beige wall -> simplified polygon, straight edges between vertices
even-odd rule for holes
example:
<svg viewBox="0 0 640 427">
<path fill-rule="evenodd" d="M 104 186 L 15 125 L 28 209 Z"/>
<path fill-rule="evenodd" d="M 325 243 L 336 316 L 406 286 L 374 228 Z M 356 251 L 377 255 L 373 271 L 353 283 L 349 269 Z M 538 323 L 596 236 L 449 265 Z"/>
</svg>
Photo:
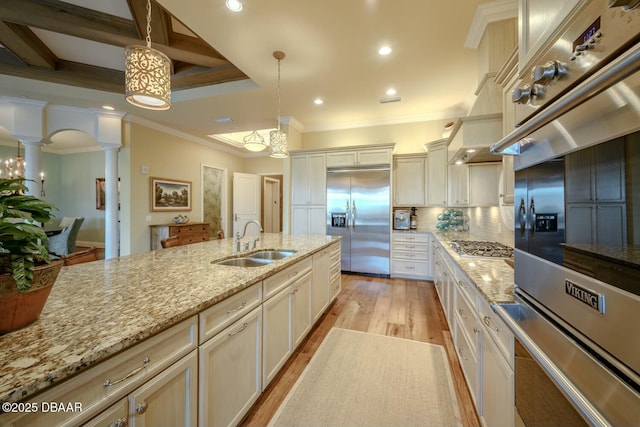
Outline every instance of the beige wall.
<svg viewBox="0 0 640 427">
<path fill-rule="evenodd" d="M 232 185 L 233 172 L 246 172 L 246 159 L 187 140 L 133 122 L 125 123 L 125 137 L 124 146 L 121 152 L 121 165 L 123 159 L 127 159 L 130 176 L 130 186 L 121 196 L 129 198 L 129 203 L 122 203 L 129 206 L 128 212 L 123 212 L 121 244 L 121 254 L 124 255 L 148 251 L 150 246 L 150 234 L 149 225 L 168 223 L 178 213 L 188 215 L 192 221 L 201 221 L 201 164 L 227 169 L 227 211 L 226 226 L 231 227 Z M 158 177 L 192 181 L 192 210 L 188 212 L 150 212 L 150 177 Z M 149 174 L 142 174 L 141 166 L 148 166 Z M 125 218 L 129 218 L 128 224 L 124 224 Z M 146 216 L 150 216 L 151 221 L 146 221 Z"/>
<path fill-rule="evenodd" d="M 424 152 L 423 144 L 441 139 L 446 123 L 455 120 L 453 118 L 440 120 L 358 128 L 317 132 L 310 132 L 302 134 L 302 149 L 317 149 L 389 143 L 395 143 L 395 154 L 420 153 Z"/>
</svg>

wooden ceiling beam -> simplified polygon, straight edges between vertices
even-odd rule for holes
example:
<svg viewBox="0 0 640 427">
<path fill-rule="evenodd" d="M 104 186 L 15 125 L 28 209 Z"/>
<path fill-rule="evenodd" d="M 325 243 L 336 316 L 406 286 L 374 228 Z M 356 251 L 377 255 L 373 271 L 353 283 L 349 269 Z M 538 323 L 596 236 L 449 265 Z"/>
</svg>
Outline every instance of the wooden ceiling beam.
<svg viewBox="0 0 640 427">
<path fill-rule="evenodd" d="M 8 22 L 0 21 L 0 43 L 18 58 L 25 64 L 55 70 L 57 58 L 51 51 L 28 27 Z"/>
<path fill-rule="evenodd" d="M 234 66 L 223 66 L 218 67 L 205 69 L 201 67 L 182 68 L 180 72 L 173 75 L 171 81 L 172 87 L 172 91 L 176 91 L 182 89 L 186 89 L 211 85 L 213 81 L 217 84 L 228 82 L 243 80 L 249 78 Z"/>
<path fill-rule="evenodd" d="M 56 0 L 1 0 L 0 5 L 0 20 L 6 21 L 21 25 L 30 26 L 59 33 L 107 44 L 123 47 L 130 45 L 144 45 L 144 41 L 140 39 L 136 26 L 133 21 L 60 1 Z M 213 67 L 230 64 L 228 60 L 212 55 L 211 50 L 195 44 L 190 45 L 186 43 L 178 48 L 157 43 L 152 40 L 152 46 L 165 54 L 171 59 L 208 67 Z"/>
<path fill-rule="evenodd" d="M 170 45 L 169 34 L 169 28 L 168 28 L 164 10 L 159 7 L 153 2 L 151 4 L 151 40 L 160 44 L 168 46 Z M 128 5 L 137 27 L 140 38 L 144 40 L 147 34 L 147 4 L 146 0 L 127 0 Z"/>
</svg>

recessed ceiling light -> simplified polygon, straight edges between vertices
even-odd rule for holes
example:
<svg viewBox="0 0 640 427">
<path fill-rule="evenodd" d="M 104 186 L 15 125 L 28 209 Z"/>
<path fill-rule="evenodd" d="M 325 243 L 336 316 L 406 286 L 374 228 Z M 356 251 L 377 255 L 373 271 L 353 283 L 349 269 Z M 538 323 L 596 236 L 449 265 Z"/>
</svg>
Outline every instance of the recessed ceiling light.
<svg viewBox="0 0 640 427">
<path fill-rule="evenodd" d="M 389 88 L 386 92 L 387 95 L 391 96 L 396 94 L 398 92 L 393 88 Z"/>
<path fill-rule="evenodd" d="M 314 100 L 314 104 L 318 105 L 322 105 L 324 102 L 321 98 L 317 98 Z"/>
<path fill-rule="evenodd" d="M 112 106 L 108 105 L 104 105 L 103 104 L 102 109 L 110 111 L 114 111 L 116 109 Z"/>
<path fill-rule="evenodd" d="M 379 54 L 383 56 L 389 55 L 392 51 L 391 47 L 387 46 L 382 46 L 378 51 Z"/>
<path fill-rule="evenodd" d="M 224 117 L 220 118 L 217 118 L 215 119 L 217 123 L 229 123 L 233 122 L 233 119 L 229 117 Z"/>
<path fill-rule="evenodd" d="M 467 149 L 466 152 L 469 153 L 473 153 L 477 151 L 476 149 Z"/>
<path fill-rule="evenodd" d="M 240 0 L 226 0 L 226 7 L 230 10 L 234 12 L 240 12 L 243 8 L 243 6 Z"/>
</svg>

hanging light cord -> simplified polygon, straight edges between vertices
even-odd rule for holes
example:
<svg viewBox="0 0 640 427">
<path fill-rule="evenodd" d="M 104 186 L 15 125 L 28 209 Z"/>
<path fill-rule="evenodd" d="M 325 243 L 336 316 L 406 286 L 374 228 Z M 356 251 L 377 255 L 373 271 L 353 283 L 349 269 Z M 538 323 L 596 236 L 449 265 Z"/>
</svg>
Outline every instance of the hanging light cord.
<svg viewBox="0 0 640 427">
<path fill-rule="evenodd" d="M 280 132 L 280 107 L 281 102 L 280 93 L 280 64 L 281 60 L 279 58 L 277 61 L 277 90 L 278 110 L 278 132 Z"/>
<path fill-rule="evenodd" d="M 151 48 L 151 4 L 150 0 L 147 0 L 147 25 L 146 29 L 147 33 L 146 38 L 146 43 L 148 48 Z"/>
</svg>

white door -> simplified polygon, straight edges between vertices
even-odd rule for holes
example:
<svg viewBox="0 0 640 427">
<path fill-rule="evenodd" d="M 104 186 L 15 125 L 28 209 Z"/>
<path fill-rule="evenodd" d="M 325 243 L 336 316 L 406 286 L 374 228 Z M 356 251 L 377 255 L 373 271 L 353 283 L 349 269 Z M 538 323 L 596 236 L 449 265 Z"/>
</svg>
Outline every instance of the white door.
<svg viewBox="0 0 640 427">
<path fill-rule="evenodd" d="M 263 194 L 263 203 L 264 221 L 263 228 L 265 233 L 276 233 L 280 232 L 280 181 L 272 178 L 268 178 L 264 177 Z"/>
<path fill-rule="evenodd" d="M 246 223 L 251 220 L 259 221 L 260 217 L 260 177 L 257 175 L 241 173 L 234 173 L 233 180 L 233 230 L 234 236 L 238 231 L 241 235 Z M 259 231 L 257 226 L 253 225 L 248 228 L 247 232 L 250 234 L 258 234 Z"/>
</svg>

